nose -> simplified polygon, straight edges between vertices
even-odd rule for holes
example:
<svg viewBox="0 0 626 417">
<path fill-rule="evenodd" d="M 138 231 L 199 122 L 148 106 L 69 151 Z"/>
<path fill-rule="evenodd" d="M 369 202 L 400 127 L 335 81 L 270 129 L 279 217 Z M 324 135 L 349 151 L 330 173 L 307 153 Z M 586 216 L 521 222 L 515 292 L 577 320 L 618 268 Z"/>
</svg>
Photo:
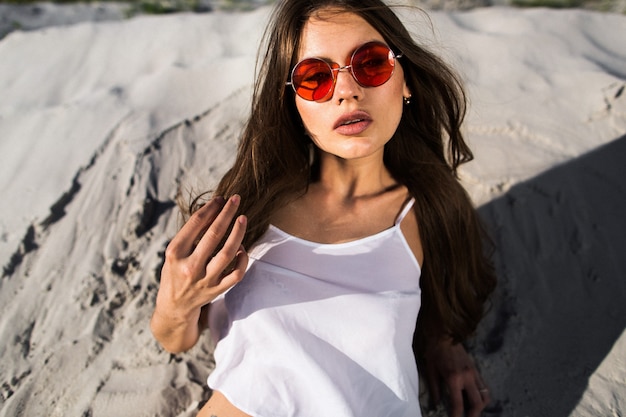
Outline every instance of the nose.
<svg viewBox="0 0 626 417">
<path fill-rule="evenodd" d="M 340 103 L 347 99 L 355 99 L 357 100 L 361 98 L 362 88 L 355 79 L 352 73 L 352 65 L 347 65 L 342 67 L 337 68 L 335 75 L 336 79 L 335 83 L 334 100 Z"/>
</svg>

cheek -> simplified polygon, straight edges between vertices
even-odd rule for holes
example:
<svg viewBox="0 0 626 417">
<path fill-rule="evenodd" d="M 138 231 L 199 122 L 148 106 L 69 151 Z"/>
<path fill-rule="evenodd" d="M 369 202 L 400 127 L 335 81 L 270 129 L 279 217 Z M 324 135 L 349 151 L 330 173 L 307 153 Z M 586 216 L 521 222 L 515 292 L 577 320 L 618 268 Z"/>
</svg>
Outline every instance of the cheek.
<svg viewBox="0 0 626 417">
<path fill-rule="evenodd" d="M 295 105 L 298 112 L 303 122 L 304 122 L 307 117 L 307 109 L 305 103 L 303 103 L 301 99 L 297 98 L 295 100 Z"/>
<path fill-rule="evenodd" d="M 403 89 L 402 85 L 392 89 L 386 101 L 387 105 L 386 109 L 383 113 L 386 119 L 386 123 L 392 131 L 392 134 L 396 129 L 402 116 L 404 109 L 403 93 Z"/>
<path fill-rule="evenodd" d="M 395 96 L 398 100 L 397 99 L 396 105 L 400 108 L 400 112 L 403 112 L 405 104 L 404 103 L 405 97 L 411 97 L 411 93 L 403 76 L 400 76 L 395 85 Z M 399 73 L 403 75 L 402 71 Z"/>
<path fill-rule="evenodd" d="M 314 102 L 309 102 L 298 98 L 296 101 L 296 107 L 301 119 L 304 126 L 305 132 L 310 136 L 318 130 L 316 124 L 320 124 L 321 115 L 319 114 L 319 110 L 314 108 L 312 104 L 319 104 Z"/>
</svg>

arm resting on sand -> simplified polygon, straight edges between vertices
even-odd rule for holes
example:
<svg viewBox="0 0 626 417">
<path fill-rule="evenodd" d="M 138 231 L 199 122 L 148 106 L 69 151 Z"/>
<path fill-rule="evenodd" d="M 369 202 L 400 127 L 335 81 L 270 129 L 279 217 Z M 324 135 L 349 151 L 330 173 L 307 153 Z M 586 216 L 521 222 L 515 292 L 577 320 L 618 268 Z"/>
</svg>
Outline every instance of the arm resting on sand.
<svg viewBox="0 0 626 417">
<path fill-rule="evenodd" d="M 449 405 L 448 416 L 453 417 L 478 417 L 490 401 L 489 391 L 480 374 L 476 368 L 474 362 L 461 343 L 454 343 L 451 338 L 445 337 L 428 347 L 425 358 L 425 373 L 430 395 L 431 405 L 439 404 L 441 397 L 441 388 L 446 389 L 449 399 Z M 467 401 L 464 401 L 464 395 Z"/>
</svg>

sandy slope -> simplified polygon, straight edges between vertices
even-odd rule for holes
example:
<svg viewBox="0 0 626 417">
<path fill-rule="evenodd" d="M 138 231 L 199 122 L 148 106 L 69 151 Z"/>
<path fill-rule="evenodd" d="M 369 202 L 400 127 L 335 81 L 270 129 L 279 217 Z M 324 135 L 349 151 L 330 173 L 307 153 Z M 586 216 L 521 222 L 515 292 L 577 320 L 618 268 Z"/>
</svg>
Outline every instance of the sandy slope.
<svg viewBox="0 0 626 417">
<path fill-rule="evenodd" d="M 476 346 L 498 398 L 506 398 L 504 415 L 522 411 L 527 415 L 620 416 L 626 409 L 626 365 L 624 358 L 626 343 L 626 302 L 626 261 L 624 257 L 626 222 L 626 188 L 623 181 L 625 171 L 626 135 L 611 143 L 515 186 L 503 196 L 482 206 L 480 210 L 490 227 L 496 243 L 500 286 L 493 313 L 485 324 Z"/>
<path fill-rule="evenodd" d="M 16 31 L 0 41 L 0 187 L 4 199 L 0 208 L 0 261 L 4 269 L 0 284 L 0 399 L 0 416 L 191 416 L 207 393 L 205 381 L 213 363 L 207 342 L 174 358 L 160 350 L 149 333 L 148 322 L 156 291 L 162 251 L 179 225 L 173 200 L 180 190 L 209 188 L 230 163 L 249 98 L 255 52 L 266 9 L 252 13 L 144 17 L 123 22 L 89 23 L 25 33 Z M 626 411 L 625 379 L 626 261 L 624 257 L 626 192 L 623 182 L 626 147 L 626 55 L 619 39 L 626 39 L 626 17 L 577 11 L 517 10 L 496 8 L 462 13 L 433 13 L 437 38 L 428 42 L 458 65 L 466 77 L 473 105 L 466 130 L 478 158 L 463 171 L 464 179 L 494 235 L 500 283 L 492 310 L 471 346 L 495 394 L 488 416 L 619 416 Z M 405 18 L 423 24 L 418 15 Z"/>
</svg>

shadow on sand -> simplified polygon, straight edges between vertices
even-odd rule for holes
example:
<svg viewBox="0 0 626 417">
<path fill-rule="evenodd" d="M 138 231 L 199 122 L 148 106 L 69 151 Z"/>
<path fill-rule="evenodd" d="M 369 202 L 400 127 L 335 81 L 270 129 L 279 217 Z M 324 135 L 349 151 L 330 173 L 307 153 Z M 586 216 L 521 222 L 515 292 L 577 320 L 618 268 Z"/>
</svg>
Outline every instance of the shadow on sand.
<svg viewBox="0 0 626 417">
<path fill-rule="evenodd" d="M 582 398 L 590 377 L 606 357 L 626 327 L 626 135 L 590 153 L 548 171 L 533 179 L 515 186 L 503 196 L 479 208 L 496 244 L 495 259 L 499 283 L 493 306 L 477 336 L 475 348 L 478 358 L 482 358 L 484 375 L 488 378 L 496 401 L 489 415 L 514 416 L 569 416 Z"/>
</svg>

